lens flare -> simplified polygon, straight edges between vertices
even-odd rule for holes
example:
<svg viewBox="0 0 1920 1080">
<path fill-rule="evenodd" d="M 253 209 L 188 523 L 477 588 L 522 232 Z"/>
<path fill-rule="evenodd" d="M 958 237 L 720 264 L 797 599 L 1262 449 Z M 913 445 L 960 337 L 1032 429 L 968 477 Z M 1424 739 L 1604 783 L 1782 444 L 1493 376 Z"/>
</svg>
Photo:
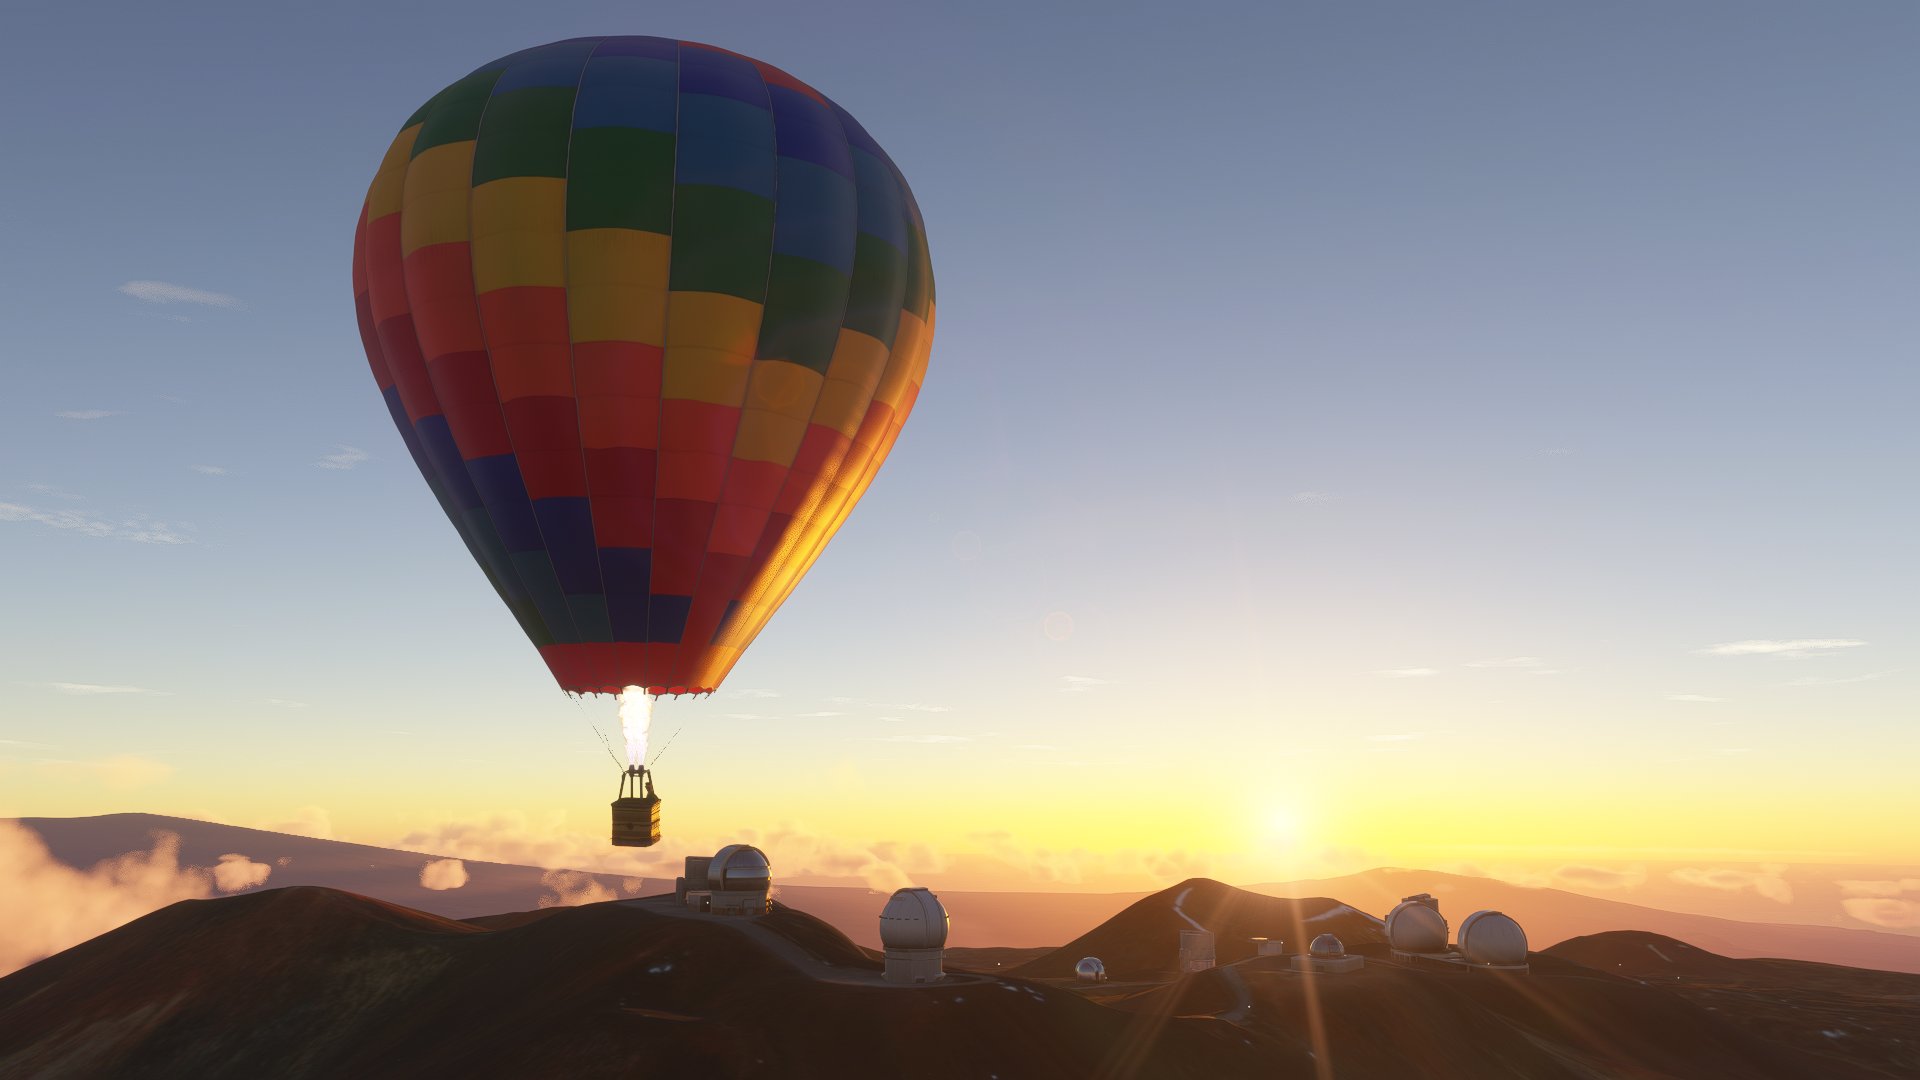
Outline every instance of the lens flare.
<svg viewBox="0 0 1920 1080">
<path fill-rule="evenodd" d="M 653 698 L 641 686 L 627 686 L 619 695 L 619 717 L 626 748 L 628 767 L 644 767 L 653 705 Z"/>
</svg>

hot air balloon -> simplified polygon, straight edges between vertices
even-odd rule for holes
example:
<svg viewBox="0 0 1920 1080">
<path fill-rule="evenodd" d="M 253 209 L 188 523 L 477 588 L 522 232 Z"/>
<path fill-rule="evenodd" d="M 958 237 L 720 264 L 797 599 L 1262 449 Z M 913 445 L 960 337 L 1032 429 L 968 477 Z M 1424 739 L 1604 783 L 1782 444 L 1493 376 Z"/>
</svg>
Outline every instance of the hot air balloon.
<svg viewBox="0 0 1920 1080">
<path fill-rule="evenodd" d="M 921 214 L 898 167 L 850 114 L 807 84 L 770 65 L 712 46 L 647 36 L 573 39 L 512 53 L 447 86 L 405 121 L 374 176 L 356 229 L 353 279 L 360 329 L 374 376 L 404 443 L 464 544 L 565 691 L 639 697 L 712 693 L 816 560 L 873 480 L 913 407 L 929 360 L 935 293 Z M 636 803 L 644 767 L 629 738 L 627 773 Z"/>
</svg>

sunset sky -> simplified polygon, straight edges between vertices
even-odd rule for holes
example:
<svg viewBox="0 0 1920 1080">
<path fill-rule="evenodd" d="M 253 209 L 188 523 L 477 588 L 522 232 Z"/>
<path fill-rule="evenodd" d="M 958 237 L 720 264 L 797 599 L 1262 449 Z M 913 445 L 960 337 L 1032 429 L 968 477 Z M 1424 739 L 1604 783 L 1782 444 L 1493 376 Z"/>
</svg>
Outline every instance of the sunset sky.
<svg viewBox="0 0 1920 1080">
<path fill-rule="evenodd" d="M 1091 6 L 838 4 L 17 5 L 0 40 L 8 240 L 0 257 L 7 386 L 0 398 L 0 815 L 65 816 L 138 809 L 502 860 L 645 867 L 753 830 L 786 871 L 871 878 L 875 867 L 971 888 L 1149 887 L 1200 872 L 1240 883 L 1320 876 L 1373 866 L 1920 864 L 1919 579 L 1915 567 L 1920 245 L 1920 7 L 1867 0 L 1847 5 L 1396 3 Z M 942 308 L 929 379 L 897 450 L 846 528 L 712 700 L 663 702 L 655 726 L 668 844 L 650 858 L 604 846 L 616 772 L 592 727 L 618 738 L 612 701 L 566 699 L 468 557 L 408 458 L 373 385 L 356 331 L 348 269 L 355 213 L 393 130 L 427 96 L 483 61 L 531 44 L 590 33 L 656 34 L 721 44 L 796 72 L 854 112 L 905 171 L 925 214 Z"/>
</svg>

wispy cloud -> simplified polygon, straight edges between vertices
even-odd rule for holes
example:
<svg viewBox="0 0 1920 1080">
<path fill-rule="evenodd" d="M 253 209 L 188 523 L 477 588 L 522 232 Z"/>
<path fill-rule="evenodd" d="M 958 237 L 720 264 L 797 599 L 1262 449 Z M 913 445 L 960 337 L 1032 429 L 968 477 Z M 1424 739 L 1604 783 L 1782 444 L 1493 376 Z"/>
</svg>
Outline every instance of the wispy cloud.
<svg viewBox="0 0 1920 1080">
<path fill-rule="evenodd" d="M 1666 700 L 1677 702 L 1706 703 L 1720 703 L 1726 699 L 1718 697 L 1687 693 L 1688 694 L 1671 694 L 1666 696 Z"/>
<path fill-rule="evenodd" d="M 1326 492 L 1314 490 L 1305 490 L 1294 493 L 1290 498 L 1294 503 L 1323 503 L 1333 501 L 1334 496 Z"/>
<path fill-rule="evenodd" d="M 874 741 L 900 743 L 933 744 L 953 744 L 971 742 L 973 738 L 966 736 L 943 734 L 899 734 L 875 737 Z"/>
<path fill-rule="evenodd" d="M 1698 650 L 1699 654 L 1721 656 L 1768 655 L 1791 657 L 1800 657 L 1828 653 L 1835 650 L 1859 647 L 1868 644 L 1863 640 L 1826 638 L 1822 639 L 1751 639 L 1717 644 Z"/>
<path fill-rule="evenodd" d="M 229 470 L 223 466 L 204 464 L 196 464 L 191 467 L 194 472 L 211 476 L 225 476 Z"/>
<path fill-rule="evenodd" d="M 1784 877 L 1786 865 L 1765 865 L 1759 871 L 1725 868 L 1683 868 L 1672 871 L 1668 876 L 1677 883 L 1719 890 L 1736 892 L 1750 889 L 1761 896 L 1782 904 L 1790 903 L 1793 895 L 1791 887 Z"/>
<path fill-rule="evenodd" d="M 230 309 L 242 309 L 246 305 L 236 297 L 226 294 L 193 288 L 172 283 L 149 280 L 133 280 L 119 286 L 119 292 L 145 302 L 159 304 L 193 304 Z"/>
<path fill-rule="evenodd" d="M 1408 678 L 1430 677 L 1439 674 L 1438 670 L 1430 667 L 1416 667 L 1414 668 L 1386 669 L 1376 670 L 1374 674 L 1384 677 L 1397 679 Z"/>
<path fill-rule="evenodd" d="M 171 696 L 170 692 L 135 686 L 62 682 L 49 682 L 45 685 L 62 693 L 79 696 L 120 695 Z"/>
<path fill-rule="evenodd" d="M 1542 661 L 1532 656 L 1516 656 L 1511 657 L 1470 662 L 1463 666 L 1473 668 L 1526 669 L 1540 669 L 1543 665 Z"/>
<path fill-rule="evenodd" d="M 83 501 L 85 496 L 63 490 L 46 483 L 35 482 L 24 485 L 29 491 L 69 501 Z"/>
<path fill-rule="evenodd" d="M 1855 684 L 1878 680 L 1893 674 L 1893 672 L 1876 672 L 1848 677 L 1829 677 L 1809 676 L 1790 680 L 1779 685 L 1791 687 L 1835 686 Z"/>
<path fill-rule="evenodd" d="M 1100 678 L 1076 675 L 1061 675 L 1059 688 L 1060 692 L 1069 693 L 1089 692 L 1095 687 L 1107 685 L 1108 681 Z"/>
<path fill-rule="evenodd" d="M 83 421 L 93 421 L 121 414 L 117 410 L 87 409 L 84 410 L 66 410 L 55 412 L 56 417 L 72 420 Z"/>
<path fill-rule="evenodd" d="M 338 445 L 334 452 L 322 456 L 315 464 L 318 468 L 334 470 L 350 470 L 370 459 L 370 455 L 362 449 L 347 445 Z"/>
<path fill-rule="evenodd" d="M 827 718 L 843 716 L 848 714 L 838 711 L 826 710 L 821 710 L 796 714 L 797 718 L 803 718 L 807 719 L 816 718 Z"/>
<path fill-rule="evenodd" d="M 133 542 L 167 545 L 192 544 L 191 538 L 182 534 L 168 523 L 139 518 L 116 522 L 96 515 L 73 510 L 57 509 L 41 509 L 21 504 L 0 502 L 0 521 L 28 522 L 87 536 L 127 540 Z"/>
</svg>

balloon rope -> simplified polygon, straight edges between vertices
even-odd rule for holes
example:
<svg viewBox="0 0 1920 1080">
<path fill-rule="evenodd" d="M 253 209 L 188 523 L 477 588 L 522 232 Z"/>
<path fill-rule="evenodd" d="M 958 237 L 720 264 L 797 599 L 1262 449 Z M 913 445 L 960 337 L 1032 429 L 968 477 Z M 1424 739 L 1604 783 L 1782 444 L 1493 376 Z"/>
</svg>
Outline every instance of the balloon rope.
<svg viewBox="0 0 1920 1080">
<path fill-rule="evenodd" d="M 648 763 L 649 770 L 662 757 L 681 731 L 685 728 L 684 718 L 681 723 L 657 753 L 652 758 Z"/>
<path fill-rule="evenodd" d="M 625 769 L 625 765 L 612 750 L 608 739 L 589 718 L 589 726 L 599 738 L 610 757 L 619 768 Z M 583 704 L 578 696 L 573 696 L 577 706 L 580 706 L 581 717 L 586 718 Z"/>
</svg>

